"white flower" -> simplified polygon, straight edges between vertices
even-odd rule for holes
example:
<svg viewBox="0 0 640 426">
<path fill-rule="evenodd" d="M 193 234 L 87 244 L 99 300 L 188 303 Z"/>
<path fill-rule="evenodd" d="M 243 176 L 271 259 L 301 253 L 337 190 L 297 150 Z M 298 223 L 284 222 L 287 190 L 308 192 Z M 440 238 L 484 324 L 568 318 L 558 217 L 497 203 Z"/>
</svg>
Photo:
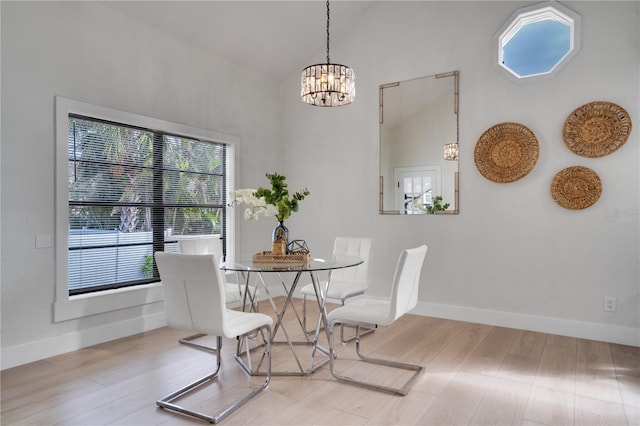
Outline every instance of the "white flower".
<svg viewBox="0 0 640 426">
<path fill-rule="evenodd" d="M 257 220 L 257 216 L 254 215 L 252 209 L 247 207 L 244 213 L 244 218 L 247 220 Z"/>
<path fill-rule="evenodd" d="M 418 210 L 425 211 L 426 213 L 427 209 L 423 203 L 423 195 L 413 198 L 413 200 L 408 203 L 407 204 L 407 210 Z"/>
<path fill-rule="evenodd" d="M 265 208 L 264 213 L 265 216 L 277 216 L 277 215 L 279 211 L 277 207 L 273 205 L 269 204 L 265 204 Z"/>
<path fill-rule="evenodd" d="M 303 191 L 297 192 L 291 197 L 286 189 L 285 177 L 277 174 L 266 174 L 272 185 L 272 189 L 266 189 L 261 187 L 256 190 L 251 188 L 241 189 L 233 191 L 229 194 L 229 199 L 232 200 L 228 207 L 243 203 L 249 205 L 244 212 L 244 218 L 247 220 L 257 220 L 263 216 L 274 217 L 280 221 L 290 217 L 291 213 L 298 211 L 298 202 L 306 197 L 309 193 L 306 187 Z"/>
<path fill-rule="evenodd" d="M 250 204 L 254 204 L 257 199 L 253 194 L 257 191 L 254 189 L 240 189 L 235 191 L 231 193 L 234 202 Z"/>
<path fill-rule="evenodd" d="M 278 213 L 278 208 L 273 205 L 267 204 L 263 196 L 259 198 L 254 195 L 257 190 L 248 188 L 246 189 L 241 189 L 234 191 L 230 194 L 233 201 L 231 205 L 238 203 L 243 203 L 249 205 L 244 212 L 244 218 L 247 220 L 253 220 L 257 221 L 261 216 L 276 216 Z"/>
</svg>

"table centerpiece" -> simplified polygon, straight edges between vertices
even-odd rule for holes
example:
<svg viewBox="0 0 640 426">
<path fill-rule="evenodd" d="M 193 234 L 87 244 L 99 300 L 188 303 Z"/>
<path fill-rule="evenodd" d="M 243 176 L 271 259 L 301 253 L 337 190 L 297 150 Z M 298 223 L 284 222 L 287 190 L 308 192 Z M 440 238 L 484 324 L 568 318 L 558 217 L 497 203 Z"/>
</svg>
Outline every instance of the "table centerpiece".
<svg viewBox="0 0 640 426">
<path fill-rule="evenodd" d="M 272 233 L 272 249 L 270 253 L 273 256 L 285 256 L 288 254 L 289 238 L 289 229 L 284 225 L 284 221 L 290 217 L 293 212 L 297 212 L 299 208 L 299 202 L 311 193 L 305 188 L 290 195 L 287 188 L 286 177 L 275 172 L 272 174 L 266 172 L 266 176 L 269 180 L 271 184 L 271 188 L 260 187 L 257 189 L 238 189 L 232 193 L 232 201 L 231 205 L 242 203 L 249 205 L 244 212 L 244 218 L 247 220 L 257 220 L 263 216 L 273 216 L 278 222 Z"/>
</svg>

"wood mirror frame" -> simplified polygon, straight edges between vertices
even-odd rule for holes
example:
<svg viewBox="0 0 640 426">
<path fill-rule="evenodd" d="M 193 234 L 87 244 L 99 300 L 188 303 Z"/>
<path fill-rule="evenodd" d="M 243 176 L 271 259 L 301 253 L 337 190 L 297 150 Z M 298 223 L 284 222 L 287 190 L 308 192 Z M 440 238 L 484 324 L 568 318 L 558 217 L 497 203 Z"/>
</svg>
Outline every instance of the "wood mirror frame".
<svg viewBox="0 0 640 426">
<path fill-rule="evenodd" d="M 380 85 L 379 90 L 379 172 L 379 213 L 399 215 L 459 214 L 459 160 L 444 160 L 444 145 L 459 142 L 459 71 L 450 72 Z M 435 197 L 442 197 L 441 205 L 449 205 L 441 211 L 434 204 Z"/>
</svg>

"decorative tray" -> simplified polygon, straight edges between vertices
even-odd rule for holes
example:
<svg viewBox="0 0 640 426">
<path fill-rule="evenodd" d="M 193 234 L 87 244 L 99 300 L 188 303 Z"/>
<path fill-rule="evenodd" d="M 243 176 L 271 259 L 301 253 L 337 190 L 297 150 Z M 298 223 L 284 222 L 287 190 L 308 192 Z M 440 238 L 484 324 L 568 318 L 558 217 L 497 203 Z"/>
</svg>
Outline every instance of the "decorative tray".
<svg viewBox="0 0 640 426">
<path fill-rule="evenodd" d="M 253 263 L 265 263 L 288 264 L 303 264 L 308 263 L 311 259 L 310 253 L 295 253 L 284 255 L 273 255 L 271 251 L 264 251 L 254 254 L 253 259 Z"/>
</svg>

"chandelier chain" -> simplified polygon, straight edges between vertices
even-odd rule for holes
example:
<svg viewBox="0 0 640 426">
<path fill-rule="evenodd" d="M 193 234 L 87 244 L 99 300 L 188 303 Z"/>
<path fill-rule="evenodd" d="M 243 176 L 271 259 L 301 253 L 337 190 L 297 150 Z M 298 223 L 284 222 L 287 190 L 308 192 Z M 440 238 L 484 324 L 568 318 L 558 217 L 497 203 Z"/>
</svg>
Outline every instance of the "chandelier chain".
<svg viewBox="0 0 640 426">
<path fill-rule="evenodd" d="M 330 33 L 329 29 L 330 25 L 330 15 L 329 0 L 327 0 L 326 4 L 327 8 L 327 24 L 326 28 L 327 38 L 326 42 L 327 46 L 326 48 L 327 58 L 327 64 L 331 63 L 330 62 L 330 55 L 329 51 L 330 45 Z"/>
</svg>

